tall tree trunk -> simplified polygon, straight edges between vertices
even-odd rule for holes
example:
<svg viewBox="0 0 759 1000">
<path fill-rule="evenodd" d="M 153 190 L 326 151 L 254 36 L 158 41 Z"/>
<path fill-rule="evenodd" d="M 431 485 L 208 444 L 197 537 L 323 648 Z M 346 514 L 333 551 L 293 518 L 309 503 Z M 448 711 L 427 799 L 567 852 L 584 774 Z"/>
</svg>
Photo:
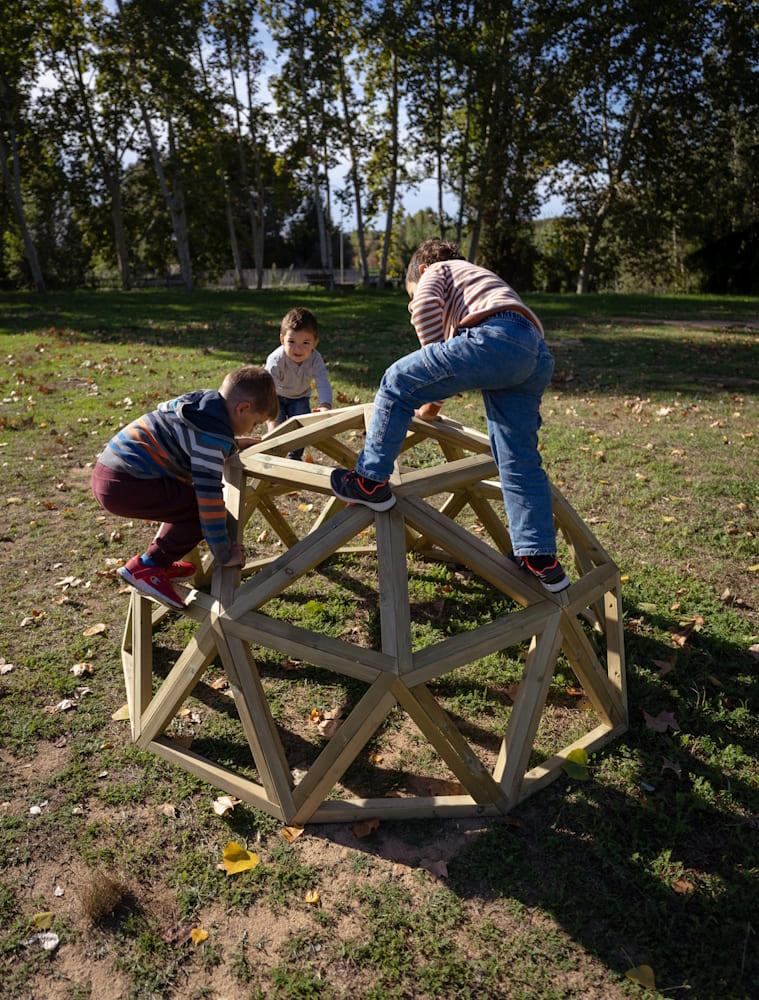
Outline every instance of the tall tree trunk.
<svg viewBox="0 0 759 1000">
<path fill-rule="evenodd" d="M 235 116 L 235 123 L 241 178 L 248 210 L 251 235 L 251 245 L 255 269 L 257 276 L 257 286 L 260 290 L 262 282 L 262 262 L 260 250 L 261 243 L 259 231 L 257 206 L 249 180 L 247 163 L 240 111 L 240 105 L 238 100 L 231 40 L 228 29 L 225 27 L 224 35 L 227 58 L 227 67 L 232 93 Z M 244 57 L 248 89 L 250 86 L 249 63 L 249 57 L 247 50 Z M 248 92 L 248 101 L 250 96 Z"/>
<path fill-rule="evenodd" d="M 251 139 L 254 160 L 255 196 L 255 233 L 253 250 L 256 272 L 256 282 L 258 290 L 262 289 L 263 278 L 266 223 L 266 203 L 258 131 L 253 109 L 250 55 L 249 51 L 246 47 L 244 64 L 245 68 L 248 117 L 248 132 Z"/>
<path fill-rule="evenodd" d="M 470 82 L 468 77 L 467 82 L 465 102 L 466 106 L 464 139 L 462 153 L 461 169 L 459 191 L 459 202 L 456 226 L 456 241 L 459 246 L 462 240 L 464 211 L 466 195 L 466 188 L 469 165 L 468 159 L 471 123 L 470 100 L 471 95 Z"/>
<path fill-rule="evenodd" d="M 439 33 L 438 8 L 436 4 L 433 4 L 433 13 L 435 48 L 433 57 L 434 61 L 435 93 L 436 113 L 435 142 L 436 172 L 438 213 L 438 225 L 440 238 L 445 240 L 446 230 L 443 202 L 444 195 L 443 184 L 443 142 L 442 129 L 444 109 L 444 101 L 442 91 L 441 70 L 442 48 L 440 44 Z"/>
<path fill-rule="evenodd" d="M 336 54 L 339 76 L 339 82 L 343 112 L 350 156 L 351 166 L 350 174 L 353 191 L 356 215 L 357 235 L 362 276 L 362 285 L 367 286 L 369 280 L 368 261 L 361 195 L 361 188 L 358 165 L 356 134 L 349 107 L 342 52 Z"/>
<path fill-rule="evenodd" d="M 40 265 L 35 244 L 26 219 L 21 189 L 20 164 L 15 128 L 11 126 L 10 135 L 10 150 L 4 138 L 0 135 L 0 164 L 7 189 L 11 196 L 18 225 L 21 231 L 26 257 L 35 287 L 38 292 L 46 292 L 46 286 Z M 12 171 L 9 167 L 9 158 L 12 162 Z"/>
<path fill-rule="evenodd" d="M 105 150 L 95 127 L 89 93 L 85 84 L 81 54 L 78 44 L 74 43 L 73 59 L 69 56 L 69 62 L 74 72 L 75 79 L 84 118 L 85 132 L 94 160 L 97 164 L 111 200 L 111 215 L 113 226 L 114 243 L 120 275 L 122 290 L 129 290 L 131 286 L 129 251 L 125 232 L 121 191 L 119 159 L 116 152 L 115 143 L 113 153 Z"/>
<path fill-rule="evenodd" d="M 604 197 L 595 214 L 584 243 L 582 257 L 576 285 L 576 294 L 584 294 L 588 292 L 592 275 L 596 248 L 602 231 L 604 222 L 614 199 L 614 189 L 609 189 Z"/>
<path fill-rule="evenodd" d="M 394 51 L 392 57 L 391 131 L 391 169 L 389 178 L 387 212 L 385 229 L 378 281 L 378 286 L 381 290 L 385 287 L 390 244 L 392 233 L 397 182 L 399 152 L 398 143 L 398 122 L 399 110 L 398 55 Z"/>
<path fill-rule="evenodd" d="M 221 146 L 216 133 L 214 133 L 214 151 L 222 184 L 225 208 L 225 212 L 235 275 L 235 288 L 240 289 L 245 288 L 246 284 L 240 256 L 230 189 L 227 172 L 224 164 Z M 206 93 L 211 97 L 211 91 L 202 52 L 202 47 L 198 38 L 197 47 L 197 54 Z"/>
<path fill-rule="evenodd" d="M 308 153 L 314 204 L 317 218 L 321 266 L 326 271 L 328 262 L 328 256 L 325 221 L 320 179 L 313 133 L 312 121 L 308 106 L 309 96 L 306 91 L 305 76 L 303 66 L 303 58 L 297 58 L 298 73 L 300 88 L 300 95 L 304 110 L 306 130 L 306 145 Z M 305 28 L 303 6 L 302 2 L 298 2 L 296 9 L 298 17 L 298 30 L 300 53 L 305 52 Z"/>
<path fill-rule="evenodd" d="M 169 210 L 177 248 L 177 256 L 183 281 L 188 291 L 192 290 L 193 284 L 192 265 L 190 252 L 187 222 L 183 194 L 177 177 L 172 188 L 169 184 L 161 159 L 160 152 L 145 104 L 140 99 L 139 107 L 148 138 L 155 171 L 163 197 Z M 173 158 L 173 130 L 169 122 L 170 152 Z"/>
<path fill-rule="evenodd" d="M 129 290 L 131 286 L 131 279 L 129 253 L 125 230 L 121 194 L 121 185 L 118 176 L 112 171 L 106 168 L 104 177 L 111 201 L 111 213 L 114 235 L 114 240 L 120 276 L 122 290 Z"/>
</svg>

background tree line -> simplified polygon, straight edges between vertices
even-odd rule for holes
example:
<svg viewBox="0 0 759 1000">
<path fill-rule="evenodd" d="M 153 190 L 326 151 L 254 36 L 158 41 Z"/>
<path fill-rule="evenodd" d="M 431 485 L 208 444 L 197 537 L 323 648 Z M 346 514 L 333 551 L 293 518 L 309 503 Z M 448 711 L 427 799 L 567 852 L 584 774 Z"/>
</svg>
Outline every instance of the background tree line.
<svg viewBox="0 0 759 1000">
<path fill-rule="evenodd" d="M 759 292 L 759 3 L 749 0 L 607 0 L 171 0 L 23 0 L 4 5 L 0 50 L 0 285 L 75 286 L 112 274 L 124 289 L 147 276 L 177 271 L 186 288 L 232 268 L 241 287 L 251 269 L 260 287 L 264 267 L 294 264 L 333 272 L 336 252 L 334 204 L 350 222 L 352 252 L 365 282 L 398 274 L 415 242 L 431 233 L 458 240 L 468 255 L 501 273 L 520 288 L 587 291 L 598 287 Z M 412 217 L 403 210 L 403 195 L 423 178 L 434 180 L 436 204 Z M 561 194 L 567 211 L 560 219 L 536 221 L 545 192 Z M 339 165 L 344 165 L 344 182 L 332 190 Z"/>
</svg>

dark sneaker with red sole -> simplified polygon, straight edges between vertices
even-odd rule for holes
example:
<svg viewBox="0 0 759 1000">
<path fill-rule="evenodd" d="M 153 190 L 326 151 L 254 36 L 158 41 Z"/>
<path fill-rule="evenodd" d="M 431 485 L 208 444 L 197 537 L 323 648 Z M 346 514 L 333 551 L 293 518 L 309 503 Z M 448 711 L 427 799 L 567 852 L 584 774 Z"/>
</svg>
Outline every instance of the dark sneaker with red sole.
<svg viewBox="0 0 759 1000">
<path fill-rule="evenodd" d="M 528 572 L 537 579 L 546 590 L 553 593 L 561 592 L 570 586 L 570 581 L 560 563 L 554 555 L 518 556 L 511 554 L 510 558 L 522 569 Z"/>
<path fill-rule="evenodd" d="M 381 483 L 367 479 L 354 471 L 338 468 L 331 473 L 331 484 L 332 490 L 336 497 L 348 504 L 362 504 L 376 511 L 387 511 L 395 505 L 396 499 L 386 482 Z"/>
<path fill-rule="evenodd" d="M 180 609 L 185 607 L 184 602 L 174 589 L 171 583 L 166 569 L 152 565 L 144 565 L 137 555 L 131 559 L 122 567 L 118 571 L 119 575 L 131 586 L 136 590 L 161 602 Z"/>
</svg>

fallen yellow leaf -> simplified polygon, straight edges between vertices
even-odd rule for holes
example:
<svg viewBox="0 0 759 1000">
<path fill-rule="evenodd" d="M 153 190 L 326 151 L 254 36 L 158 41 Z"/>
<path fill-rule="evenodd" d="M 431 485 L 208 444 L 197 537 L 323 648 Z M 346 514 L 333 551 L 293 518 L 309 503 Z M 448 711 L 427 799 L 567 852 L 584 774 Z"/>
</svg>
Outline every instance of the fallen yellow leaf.
<svg viewBox="0 0 759 1000">
<path fill-rule="evenodd" d="M 321 899 L 320 894 L 317 889 L 307 891 L 304 897 L 304 901 L 309 904 L 315 906 L 319 904 Z"/>
<path fill-rule="evenodd" d="M 129 709 L 128 702 L 112 714 L 111 719 L 114 721 L 129 721 Z"/>
<path fill-rule="evenodd" d="M 620 582 L 625 583 L 629 582 L 631 577 L 627 574 L 625 574 L 620 577 Z"/>
<path fill-rule="evenodd" d="M 641 965 L 630 969 L 625 972 L 625 977 L 643 986 L 648 989 L 652 990 L 656 990 L 654 971 L 649 965 Z"/>
<path fill-rule="evenodd" d="M 751 565 L 747 568 L 748 572 L 753 573 L 759 573 L 759 563 Z"/>
<path fill-rule="evenodd" d="M 44 931 L 50 929 L 53 923 L 54 915 L 52 911 L 45 911 L 34 914 L 31 923 L 36 930 Z"/>
<path fill-rule="evenodd" d="M 209 932 L 201 928 L 197 927 L 190 930 L 190 937 L 194 946 L 197 946 L 209 938 Z"/>
<path fill-rule="evenodd" d="M 245 848 L 235 842 L 229 842 L 225 848 L 223 858 L 222 864 L 228 875 L 237 874 L 251 869 L 255 867 L 259 864 L 260 860 L 257 854 L 250 852 Z"/>
</svg>

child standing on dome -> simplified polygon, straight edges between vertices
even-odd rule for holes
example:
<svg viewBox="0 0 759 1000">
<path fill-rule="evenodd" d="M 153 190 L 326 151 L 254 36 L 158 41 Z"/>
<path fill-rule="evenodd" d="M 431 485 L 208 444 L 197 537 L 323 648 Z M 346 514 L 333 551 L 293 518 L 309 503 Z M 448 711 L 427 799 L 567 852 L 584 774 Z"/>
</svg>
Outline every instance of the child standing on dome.
<svg viewBox="0 0 759 1000">
<path fill-rule="evenodd" d="M 425 240 L 410 259 L 406 279 L 411 320 L 422 348 L 400 359 L 386 371 L 375 399 L 372 419 L 354 471 L 335 469 L 330 480 L 334 494 L 347 503 L 360 503 L 378 511 L 388 510 L 397 502 L 387 482 L 413 416 L 435 421 L 445 398 L 473 389 L 482 391 L 493 457 L 498 467 L 515 560 L 551 593 L 568 588 L 570 582 L 557 558 L 550 486 L 537 448 L 541 398 L 555 368 L 539 320 L 505 281 L 492 272 L 463 259 L 455 244 L 436 238 Z"/>
</svg>

